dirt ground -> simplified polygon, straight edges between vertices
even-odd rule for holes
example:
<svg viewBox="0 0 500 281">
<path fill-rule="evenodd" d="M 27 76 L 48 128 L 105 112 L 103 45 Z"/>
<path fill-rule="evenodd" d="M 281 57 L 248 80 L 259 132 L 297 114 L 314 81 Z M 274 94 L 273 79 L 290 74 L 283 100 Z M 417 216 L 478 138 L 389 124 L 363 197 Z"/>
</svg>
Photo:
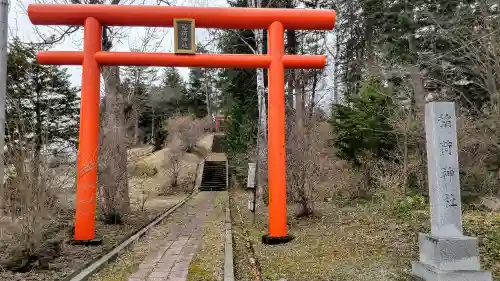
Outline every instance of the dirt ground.
<svg viewBox="0 0 500 281">
<path fill-rule="evenodd" d="M 131 234 L 142 227 L 159 214 L 174 205 L 188 195 L 182 190 L 170 190 L 166 196 L 159 196 L 161 190 L 164 190 L 170 181 L 166 171 L 168 163 L 167 159 L 168 149 L 164 149 L 153 153 L 151 147 L 143 146 L 129 151 L 129 183 L 131 202 L 131 211 L 122 225 L 106 225 L 96 220 L 96 237 L 102 238 L 103 242 L 102 246 L 89 247 L 79 246 L 73 246 L 66 243 L 62 243 L 61 255 L 51 262 L 48 270 L 37 270 L 25 273 L 14 273 L 6 271 L 0 268 L 0 280 L 23 281 L 52 281 L 61 279 L 78 269 L 84 264 L 98 257 L 122 241 Z M 75 194 L 74 181 L 74 167 L 67 166 L 54 169 L 53 173 L 57 175 L 57 180 L 64 183 L 64 187 L 58 195 L 61 209 L 53 220 L 58 230 L 53 236 L 64 237 L 65 242 L 71 240 L 73 227 Z M 198 163 L 203 160 L 203 155 L 184 154 L 182 164 L 181 181 L 187 184 L 194 184 L 194 177 Z M 7 257 L 13 246 L 13 238 L 3 231 L 0 231 L 0 248 L 4 250 L 0 252 L 0 259 Z M 146 170 L 155 167 L 155 173 L 135 174 L 136 167 L 147 166 Z M 208 152 L 206 146 L 211 145 L 211 135 L 201 139 L 198 145 Z"/>
<path fill-rule="evenodd" d="M 430 232 L 429 215 L 427 210 L 414 210 L 404 217 L 400 217 L 392 210 L 375 203 L 353 203 L 348 206 L 338 206 L 333 202 L 316 202 L 316 216 L 298 220 L 293 217 L 294 207 L 289 207 L 289 233 L 296 237 L 293 241 L 285 245 L 269 246 L 261 244 L 261 236 L 267 232 L 267 211 L 264 207 L 257 212 L 255 223 L 252 226 L 252 217 L 247 208 L 247 196 L 243 190 L 232 190 L 231 195 L 231 206 L 235 252 L 235 267 L 237 280 L 245 281 L 256 280 L 254 269 L 257 267 L 264 280 L 276 281 L 280 280 L 295 281 L 309 280 L 314 281 L 326 280 L 333 281 L 398 281 L 409 280 L 408 275 L 411 268 L 411 261 L 418 261 L 418 232 Z M 464 210 L 464 231 L 466 235 L 476 236 L 480 238 L 481 264 L 484 269 L 493 271 L 495 281 L 500 279 L 500 257 L 499 253 L 500 231 L 500 214 L 474 210 Z M 257 266 L 252 266 L 252 253 L 245 246 L 247 238 L 253 245 Z"/>
</svg>

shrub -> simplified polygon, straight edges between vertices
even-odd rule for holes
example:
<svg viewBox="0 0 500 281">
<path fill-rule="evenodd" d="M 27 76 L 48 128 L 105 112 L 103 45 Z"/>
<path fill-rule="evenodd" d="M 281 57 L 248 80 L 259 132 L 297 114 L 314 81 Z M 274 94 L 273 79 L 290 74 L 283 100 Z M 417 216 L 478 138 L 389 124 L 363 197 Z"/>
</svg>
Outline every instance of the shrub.
<svg viewBox="0 0 500 281">
<path fill-rule="evenodd" d="M 46 162 L 42 158 L 34 156 L 36 153 L 18 147 L 14 144 L 8 144 L 7 158 L 12 165 L 6 175 L 6 181 L 1 190 L 1 201 L 4 215 L 0 227 L 3 231 L 0 245 L 5 247 L 3 252 L 9 254 L 7 257 L 0 255 L 0 267 L 15 271 L 28 271 L 35 267 L 48 267 L 48 260 L 55 258 L 59 253 L 60 239 L 48 241 L 53 232 L 60 227 L 61 223 L 54 219 L 61 209 L 58 203 L 57 193 L 62 186 L 53 175 Z"/>
<path fill-rule="evenodd" d="M 166 158 L 165 156 L 167 172 L 169 174 L 171 183 L 167 188 L 175 188 L 179 186 L 180 175 L 183 164 L 182 158 L 184 153 L 184 145 L 181 139 L 177 138 L 173 138 L 168 145 L 168 150 L 164 153 L 166 153 Z M 164 190 L 163 194 L 167 194 L 169 190 Z"/>
<path fill-rule="evenodd" d="M 396 205 L 396 213 L 398 216 L 402 218 L 406 218 L 410 216 L 412 211 L 425 209 L 427 206 L 426 202 L 424 197 L 420 195 L 415 195 L 411 196 L 407 196 L 403 199 L 399 200 Z"/>
<path fill-rule="evenodd" d="M 158 172 L 157 168 L 153 165 L 143 160 L 135 164 L 131 174 L 136 177 L 151 177 L 157 174 Z"/>
<path fill-rule="evenodd" d="M 308 120 L 304 128 L 300 128 L 296 125 L 289 126 L 287 145 L 287 184 L 290 195 L 290 199 L 300 204 L 301 208 L 297 213 L 297 217 L 308 216 L 313 213 L 313 202 L 319 199 L 326 199 L 324 198 L 318 198 L 318 187 L 322 181 L 328 181 L 334 172 L 332 155 L 330 155 L 324 151 L 327 143 L 331 136 L 331 129 L 328 123 L 312 120 Z"/>
<path fill-rule="evenodd" d="M 191 116 L 179 116 L 181 117 L 172 118 L 168 120 L 166 126 L 167 126 L 168 134 L 167 143 L 171 142 L 177 138 L 184 144 L 185 151 L 189 152 L 193 151 L 198 141 L 205 133 L 210 127 L 212 122 L 211 122 L 210 118 L 195 119 Z"/>
</svg>

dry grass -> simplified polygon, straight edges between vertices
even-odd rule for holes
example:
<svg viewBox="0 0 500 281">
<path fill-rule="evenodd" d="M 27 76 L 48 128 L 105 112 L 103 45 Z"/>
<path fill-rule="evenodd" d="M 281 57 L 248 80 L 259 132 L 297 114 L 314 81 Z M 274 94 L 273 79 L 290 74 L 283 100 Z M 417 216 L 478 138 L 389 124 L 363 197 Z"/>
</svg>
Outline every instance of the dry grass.
<svg viewBox="0 0 500 281">
<path fill-rule="evenodd" d="M 266 232 L 266 218 L 259 212 L 254 228 L 249 224 L 250 220 L 249 212 L 244 209 L 245 205 L 241 204 L 240 209 L 243 214 L 246 226 L 250 231 L 257 258 L 261 266 L 263 278 L 270 280 L 278 280 L 283 277 L 289 281 L 297 280 L 389 280 L 401 268 L 400 264 L 405 260 L 409 261 L 415 256 L 411 244 L 417 241 L 410 236 L 401 233 L 395 220 L 389 220 L 381 213 L 375 210 L 337 209 L 324 203 L 316 207 L 323 216 L 298 221 L 290 219 L 290 232 L 296 237 L 294 241 L 288 244 L 280 246 L 266 246 L 260 243 L 260 236 Z M 233 202 L 243 202 L 244 196 L 238 195 Z"/>
<path fill-rule="evenodd" d="M 255 226 L 251 224 L 251 214 L 246 208 L 246 195 L 241 189 L 231 192 L 232 200 L 233 224 L 237 256 L 236 265 L 238 280 L 254 280 L 248 262 L 248 252 L 241 247 L 244 240 L 240 237 L 246 229 L 253 243 L 257 259 L 260 263 L 264 280 L 279 280 L 284 277 L 287 281 L 317 280 L 382 281 L 405 280 L 406 273 L 410 270 L 412 261 L 418 261 L 418 232 L 429 232 L 429 215 L 427 210 L 413 210 L 406 219 L 399 218 L 393 210 L 374 203 L 358 204 L 354 203 L 346 207 L 337 207 L 334 202 L 316 202 L 317 215 L 312 218 L 297 220 L 289 217 L 289 230 L 296 238 L 289 244 L 277 246 L 267 246 L 260 243 L 261 235 L 267 233 L 267 209 L 258 210 Z M 500 214 L 491 214 L 481 211 L 464 211 L 464 226 L 466 235 L 479 236 L 482 265 L 485 269 L 494 271 L 494 279 L 500 278 L 500 256 L 498 251 L 500 243 Z M 289 214 L 293 210 L 289 207 Z"/>
<path fill-rule="evenodd" d="M 192 261 L 189 268 L 189 274 L 187 280 L 192 281 L 223 281 L 224 258 L 225 226 L 225 211 L 228 200 L 228 193 L 223 191 L 224 192 L 217 192 L 213 210 L 206 222 L 202 242 L 200 249 Z"/>
<path fill-rule="evenodd" d="M 147 166 L 151 169 L 155 168 L 158 172 L 154 176 L 150 177 L 139 176 L 131 177 L 129 181 L 131 202 L 134 206 L 139 207 L 143 198 L 144 194 L 152 194 L 147 198 L 146 207 L 151 208 L 161 207 L 168 196 L 157 196 L 167 188 L 168 188 L 171 181 L 171 175 L 166 171 L 168 168 L 168 148 L 167 148 L 151 154 L 144 158 L 137 161 L 136 164 Z M 179 174 L 179 182 L 184 182 L 191 185 L 194 181 L 194 176 L 196 172 L 197 164 L 206 156 L 187 153 L 182 156 L 182 169 Z M 197 147 L 198 147 L 204 151 L 209 151 L 212 143 L 213 135 L 206 135 L 198 141 Z M 171 190 L 171 192 L 175 192 L 177 190 Z"/>
</svg>

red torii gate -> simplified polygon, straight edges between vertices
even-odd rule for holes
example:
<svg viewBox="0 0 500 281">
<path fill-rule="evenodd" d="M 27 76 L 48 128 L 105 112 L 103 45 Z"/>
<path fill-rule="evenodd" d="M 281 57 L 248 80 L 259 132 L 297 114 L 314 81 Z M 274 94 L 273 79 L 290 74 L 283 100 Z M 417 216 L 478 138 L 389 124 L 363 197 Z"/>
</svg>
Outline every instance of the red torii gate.
<svg viewBox="0 0 500 281">
<path fill-rule="evenodd" d="M 38 60 L 41 64 L 64 65 L 82 65 L 82 79 L 79 141 L 77 167 L 77 196 L 74 240 L 82 242 L 91 241 L 95 238 L 95 223 L 99 121 L 100 66 L 154 66 L 177 67 L 233 68 L 269 68 L 268 123 L 269 223 L 269 233 L 263 237 L 263 242 L 272 244 L 288 242 L 292 238 L 287 234 L 285 129 L 284 68 L 325 68 L 326 56 L 284 55 L 284 29 L 305 30 L 332 30 L 335 24 L 336 12 L 331 10 L 236 8 L 219 8 L 119 5 L 91 5 L 31 4 L 28 8 L 28 16 L 34 25 L 63 25 L 84 26 L 84 44 L 83 51 L 51 51 L 38 53 Z M 207 28 L 236 29 L 268 29 L 268 55 L 212 54 L 182 55 L 163 53 L 101 52 L 102 26 L 125 26 L 172 27 L 175 19 L 186 18 L 195 19 L 196 27 Z"/>
<path fill-rule="evenodd" d="M 219 132 L 220 126 L 220 121 L 224 121 L 228 118 L 225 116 L 214 116 L 213 119 L 214 117 L 215 125 L 215 131 L 218 132 Z"/>
</svg>

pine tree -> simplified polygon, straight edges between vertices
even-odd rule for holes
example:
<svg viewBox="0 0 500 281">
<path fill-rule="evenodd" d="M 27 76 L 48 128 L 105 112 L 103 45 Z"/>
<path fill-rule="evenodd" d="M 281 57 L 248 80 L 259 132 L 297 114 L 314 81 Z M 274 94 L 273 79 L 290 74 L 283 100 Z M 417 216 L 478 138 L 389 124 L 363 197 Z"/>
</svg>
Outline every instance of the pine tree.
<svg viewBox="0 0 500 281">
<path fill-rule="evenodd" d="M 367 153 L 379 157 L 389 157 L 391 150 L 395 148 L 396 144 L 395 134 L 387 118 L 391 114 L 394 107 L 392 100 L 387 94 L 385 89 L 377 78 L 370 77 L 363 81 L 360 91 L 356 96 L 348 97 L 346 105 L 340 104 L 334 105 L 334 109 L 335 115 L 332 120 L 336 138 L 335 145 L 338 150 L 338 156 L 351 162 L 356 166 L 360 166 L 362 163 L 359 158 Z"/>
<path fill-rule="evenodd" d="M 210 101 L 209 95 L 215 92 L 213 88 L 214 86 L 213 76 L 215 76 L 215 70 L 206 68 L 190 68 L 189 76 L 185 94 L 184 95 L 182 101 L 182 109 L 184 113 L 192 114 L 199 118 L 206 117 L 209 112 L 207 104 L 207 101 Z M 209 51 L 200 44 L 198 44 L 197 53 L 205 54 Z"/>
<path fill-rule="evenodd" d="M 40 153 L 44 145 L 62 148 L 68 143 L 75 145 L 77 141 L 79 110 L 79 104 L 78 89 L 70 85 L 69 76 L 65 70 L 54 66 L 40 65 L 36 59 L 37 48 L 33 45 L 27 44 L 15 40 L 9 45 L 6 114 L 7 114 L 6 139 L 7 144 L 15 144 L 21 147 L 33 147 L 36 156 Z"/>
<path fill-rule="evenodd" d="M 185 87 L 184 82 L 177 68 L 171 67 L 167 68 L 165 68 L 162 79 L 162 87 L 169 87 L 177 93 L 181 93 L 184 91 Z"/>
<path fill-rule="evenodd" d="M 229 153 L 244 153 L 248 149 L 250 145 L 254 145 L 257 137 L 258 107 L 256 74 L 255 70 L 249 69 L 225 69 L 220 73 L 219 90 L 223 94 L 224 114 L 229 116 L 226 139 L 228 144 Z M 252 30 L 237 30 L 239 31 L 224 32 L 219 39 L 218 46 L 222 53 L 237 54 L 251 54 L 252 50 L 240 40 L 244 37 L 250 45 L 255 48 L 254 34 Z M 232 6 L 242 6 L 246 5 L 246 1 L 239 0 L 238 3 L 232 3 Z"/>
<path fill-rule="evenodd" d="M 192 114 L 199 118 L 205 117 L 207 115 L 206 98 L 206 92 L 203 81 L 203 69 L 197 68 L 191 68 L 189 75 L 189 80 L 186 93 L 182 100 L 182 107 L 184 112 L 187 113 Z"/>
</svg>

